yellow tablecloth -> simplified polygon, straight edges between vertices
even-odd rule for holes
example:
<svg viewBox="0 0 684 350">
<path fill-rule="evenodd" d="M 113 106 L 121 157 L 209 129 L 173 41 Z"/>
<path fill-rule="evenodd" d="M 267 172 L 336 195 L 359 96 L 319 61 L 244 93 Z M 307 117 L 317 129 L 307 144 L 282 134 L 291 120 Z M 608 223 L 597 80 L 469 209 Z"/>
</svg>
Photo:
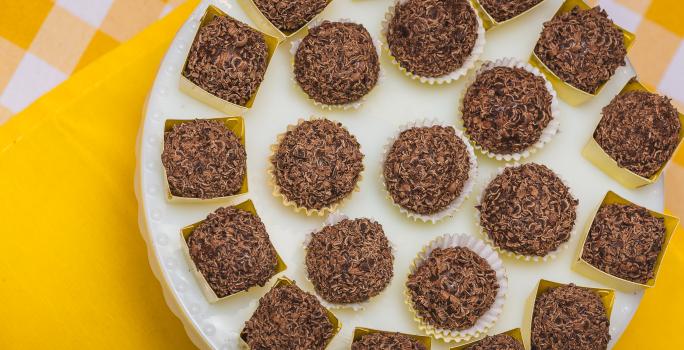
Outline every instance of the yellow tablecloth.
<svg viewBox="0 0 684 350">
<path fill-rule="evenodd" d="M 191 0 L 163 20 L 82 70 L 0 128 L 0 221 L 4 238 L 0 250 L 0 349 L 193 349 L 180 323 L 166 307 L 159 284 L 148 266 L 145 244 L 138 230 L 136 201 L 133 190 L 136 135 L 144 102 L 160 61 L 174 34 L 198 0 Z M 648 292 L 635 318 L 616 349 L 684 349 L 681 316 L 684 312 L 684 298 L 680 298 L 681 282 L 684 278 L 684 234 L 680 233 L 674 237 L 656 288 Z"/>
</svg>

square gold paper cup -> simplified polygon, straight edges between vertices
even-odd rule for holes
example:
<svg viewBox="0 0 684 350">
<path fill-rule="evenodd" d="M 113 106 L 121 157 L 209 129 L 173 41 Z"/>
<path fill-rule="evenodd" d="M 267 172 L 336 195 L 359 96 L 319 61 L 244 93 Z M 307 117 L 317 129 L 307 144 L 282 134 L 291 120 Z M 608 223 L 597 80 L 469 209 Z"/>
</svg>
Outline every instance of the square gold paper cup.
<svg viewBox="0 0 684 350">
<path fill-rule="evenodd" d="M 341 321 L 330 311 L 326 309 L 327 317 L 329 321 L 333 326 L 332 334 L 330 338 L 326 344 L 326 349 L 334 337 L 338 334 L 342 327 Z M 271 289 L 285 285 L 295 285 L 295 283 L 290 279 L 284 276 L 278 278 L 271 288 Z M 240 343 L 244 348 L 249 349 L 249 347 L 245 340 L 242 337 L 242 331 L 240 337 Z"/>
<path fill-rule="evenodd" d="M 519 342 L 525 347 L 521 329 L 519 328 L 515 328 L 499 334 L 505 334 L 510 336 L 515 339 Z M 485 338 L 483 336 L 483 338 L 454 347 L 450 348 L 450 350 L 464 350 L 469 347 L 473 346 L 480 342 Z"/>
<path fill-rule="evenodd" d="M 167 201 L 175 203 L 202 203 L 223 202 L 244 194 L 248 193 L 248 181 L 247 166 L 245 172 L 240 190 L 236 194 L 229 196 L 218 197 L 206 199 L 190 197 L 184 197 L 176 196 L 172 194 L 169 186 L 166 168 L 162 166 L 164 178 L 164 184 Z M 211 120 L 218 121 L 224 124 L 226 128 L 232 131 L 239 139 L 243 147 L 246 147 L 245 128 L 243 117 L 221 117 L 219 118 L 208 118 L 205 120 Z M 184 123 L 193 121 L 196 119 L 166 119 L 164 126 L 164 134 L 172 130 L 173 126 Z M 162 139 L 162 150 L 164 147 L 164 142 Z"/>
<path fill-rule="evenodd" d="M 398 333 L 408 337 L 423 345 L 426 350 L 431 350 L 431 338 L 428 336 L 423 336 L 411 334 L 397 332 L 377 330 L 375 329 L 360 327 L 356 327 L 353 333 L 352 344 L 357 341 L 361 339 L 363 336 L 374 333 L 380 333 L 389 334 Z"/>
<path fill-rule="evenodd" d="M 570 105 L 575 106 L 579 105 L 598 95 L 609 81 L 607 81 L 600 86 L 595 93 L 588 93 L 565 82 L 548 67 L 540 59 L 533 50 L 530 58 L 529 63 L 540 70 L 547 78 L 551 82 L 559 97 Z M 566 0 L 561 6 L 554 16 L 555 17 L 571 11 L 576 6 L 583 10 L 592 8 L 587 3 L 581 0 Z M 619 26 L 615 25 L 623 34 L 624 42 L 628 53 L 635 39 L 634 34 Z"/>
<path fill-rule="evenodd" d="M 542 1 L 521 13 L 513 17 L 506 20 L 500 22 L 494 19 L 482 5 L 481 6 L 480 0 L 471 0 L 473 7 L 477 10 L 478 14 L 482 20 L 485 30 L 489 30 L 495 27 L 502 25 L 522 16 L 532 11 L 547 0 L 542 0 Z"/>
<path fill-rule="evenodd" d="M 191 267 L 191 271 L 200 285 L 202 291 L 209 302 L 212 303 L 225 300 L 233 296 L 245 293 L 250 289 L 237 292 L 227 296 L 219 298 L 210 286 L 195 264 L 190 255 L 189 248 L 187 244 L 187 240 L 190 235 L 204 220 L 200 221 L 184 227 L 180 230 L 181 248 L 185 256 Z M 235 208 L 250 212 L 251 213 L 258 216 L 255 208 L 251 200 L 247 200 L 234 206 Z M 274 276 L 286 270 L 287 266 L 276 251 L 277 266 L 273 276 Z"/>
<path fill-rule="evenodd" d="M 657 182 L 664 169 L 682 144 L 684 139 L 684 128 L 680 128 L 679 143 L 677 147 L 670 158 L 655 174 L 648 178 L 639 175 L 625 168 L 619 166 L 616 160 L 610 157 L 596 141 L 592 136 L 583 149 L 582 153 L 584 157 L 605 173 L 625 187 L 630 188 L 636 188 L 648 185 Z M 636 79 L 631 79 L 624 87 L 618 95 L 621 95 L 630 91 L 641 91 L 652 92 Z M 679 113 L 679 119 L 682 125 L 684 125 L 684 114 Z"/>
<path fill-rule="evenodd" d="M 587 262 L 582 257 L 585 244 L 596 214 L 601 206 L 613 204 L 635 204 L 613 192 L 607 192 L 599 206 L 595 210 L 591 218 L 587 223 L 572 267 L 574 270 L 596 281 L 614 288 L 623 290 L 632 291 L 655 286 L 657 275 L 670 241 L 679 223 L 679 219 L 673 216 L 649 210 L 646 208 L 652 216 L 664 219 L 666 232 L 664 242 L 654 267 L 654 277 L 649 280 L 644 284 L 630 281 L 610 274 L 601 270 Z"/>
<path fill-rule="evenodd" d="M 286 40 L 294 36 L 304 28 L 305 28 L 321 14 L 333 0 L 328 0 L 324 9 L 316 15 L 309 21 L 301 27 L 293 31 L 282 31 L 273 24 L 261 11 L 256 5 L 253 0 L 237 0 L 243 10 L 262 32 L 277 38 L 281 42 Z"/>
<path fill-rule="evenodd" d="M 532 320 L 536 298 L 548 289 L 568 285 L 568 283 L 560 283 L 542 279 L 538 283 L 536 289 L 531 294 L 527 301 L 527 304 L 525 308 L 522 332 L 524 344 L 527 349 L 531 349 L 531 334 Z M 577 285 L 577 286 L 589 289 L 597 293 L 600 297 L 606 310 L 606 315 L 609 320 L 611 316 L 615 297 L 615 290 L 604 288 L 594 288 Z"/>
<path fill-rule="evenodd" d="M 179 87 L 181 91 L 205 104 L 230 115 L 241 115 L 251 108 L 258 93 L 259 88 L 255 91 L 245 105 L 236 104 L 220 98 L 210 93 L 188 79 L 183 74 L 188 63 L 189 53 L 181 70 Z M 199 30 L 216 17 L 223 16 L 231 17 L 214 5 L 209 5 L 206 10 L 200 21 L 197 32 L 193 40 L 193 44 L 198 36 Z M 268 51 L 267 62 L 267 69 L 274 54 L 279 42 L 278 38 L 252 27 L 252 28 L 263 36 L 267 46 Z M 193 47 L 191 43 L 190 49 Z"/>
</svg>

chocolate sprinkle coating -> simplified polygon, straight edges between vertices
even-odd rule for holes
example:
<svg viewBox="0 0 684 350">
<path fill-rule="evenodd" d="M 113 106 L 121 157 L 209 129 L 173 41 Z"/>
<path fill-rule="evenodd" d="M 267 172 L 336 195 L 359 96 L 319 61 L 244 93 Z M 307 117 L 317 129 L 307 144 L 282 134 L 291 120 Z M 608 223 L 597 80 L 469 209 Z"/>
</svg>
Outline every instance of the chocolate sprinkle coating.
<svg viewBox="0 0 684 350">
<path fill-rule="evenodd" d="M 295 285 L 282 285 L 273 288 L 259 300 L 259 305 L 250 319 L 246 321 L 245 326 L 241 333 L 241 337 L 249 346 L 253 350 L 265 350 L 269 349 L 296 350 L 305 349 L 315 350 L 324 349 L 333 335 L 333 326 L 327 317 L 327 312 L 315 296 L 303 291 Z"/>
<path fill-rule="evenodd" d="M 408 0 L 395 7 L 395 11 L 388 25 L 387 38 L 389 49 L 401 67 L 416 75 L 426 77 L 438 77 L 446 75 L 462 67 L 467 58 L 471 55 L 478 37 L 478 26 L 477 15 L 468 0 Z"/>
<path fill-rule="evenodd" d="M 246 153 L 245 148 L 238 137 L 220 121 L 212 120 L 194 120 L 174 125 L 171 130 L 164 133 L 164 147 L 161 157 L 171 194 L 180 197 L 205 199 L 228 196 L 236 194 L 240 191 L 246 174 Z"/>
<path fill-rule="evenodd" d="M 429 257 L 410 275 L 406 284 L 410 295 L 413 306 L 420 318 L 427 323 L 439 328 L 455 330 L 465 330 L 475 325 L 478 319 L 488 311 L 494 303 L 499 287 L 495 271 L 491 267 L 486 260 L 468 248 L 462 247 L 452 247 L 447 249 L 438 248 L 432 251 Z"/>
<path fill-rule="evenodd" d="M 277 261 L 277 255 L 267 233 L 264 225 L 259 217 L 250 212 L 232 207 L 223 207 L 208 215 L 206 219 L 199 224 L 187 239 L 190 257 L 219 299 L 257 285 L 262 286 L 276 273 Z"/>
<path fill-rule="evenodd" d="M 347 218 L 334 225 L 327 226 L 313 234 L 306 250 L 306 263 L 307 273 L 317 293 L 325 300 L 332 303 L 341 304 L 358 303 L 366 301 L 382 292 L 389 284 L 393 275 L 393 263 L 394 259 L 391 247 L 380 224 L 365 218 L 351 220 Z"/>
<path fill-rule="evenodd" d="M 521 14 L 540 3 L 543 0 L 479 0 L 480 4 L 493 19 L 498 22 L 502 22 L 515 17 Z"/>
<path fill-rule="evenodd" d="M 302 122 L 286 133 L 271 160 L 274 170 L 275 182 L 286 199 L 301 207 L 319 210 L 337 203 L 353 192 L 364 168 L 362 162 L 363 156 L 356 138 L 343 128 L 342 124 L 325 119 L 317 119 Z"/>
<path fill-rule="evenodd" d="M 577 6 L 571 11 L 560 15 L 545 23 L 541 34 L 535 48 L 535 53 L 547 67 L 565 82 L 588 93 L 595 93 L 615 72 L 617 68 L 625 64 L 626 48 L 622 32 L 616 28 L 604 10 L 597 6 L 588 10 L 581 10 Z"/>
<path fill-rule="evenodd" d="M 656 174 L 668 161 L 675 151 L 679 142 L 679 133 L 682 127 L 677 111 L 668 97 L 662 96 L 644 91 L 631 91 L 615 97 L 603 110 L 603 116 L 594 133 L 594 139 L 609 156 L 617 161 L 618 165 L 643 177 L 648 178 Z"/>
<path fill-rule="evenodd" d="M 428 127 L 415 127 L 402 131 L 387 153 L 383 169 L 383 174 L 386 188 L 394 202 L 404 208 L 413 212 L 426 215 L 438 213 L 446 208 L 461 195 L 465 184 L 469 177 L 470 166 L 470 155 L 463 140 L 457 136 L 453 127 L 441 126 L 432 126 Z"/>
<path fill-rule="evenodd" d="M 575 225 L 577 201 L 572 195 L 569 189 L 555 173 L 546 166 L 533 163 L 528 163 L 519 166 L 508 167 L 489 184 L 483 192 L 480 205 L 476 206 L 480 213 L 480 225 L 497 247 L 522 255 L 544 256 L 557 249 L 560 245 L 568 240 Z"/>
<path fill-rule="evenodd" d="M 654 277 L 656 263 L 664 243 L 666 230 L 663 219 L 652 216 L 647 209 L 634 205 L 613 204 L 600 207 L 591 226 L 583 251 L 582 258 L 590 264 L 607 273 L 634 282 L 644 284 Z"/>
<path fill-rule="evenodd" d="M 263 79 L 266 70 L 268 58 L 268 49 L 263 35 L 244 24 L 227 16 L 217 16 L 208 23 L 200 28 L 191 48 L 187 59 L 187 63 L 182 73 L 185 77 L 209 93 L 232 103 L 245 106 L 249 100 L 256 92 Z"/>
<path fill-rule="evenodd" d="M 469 138 L 485 150 L 498 154 L 509 154 L 521 152 L 531 147 L 539 141 L 543 131 L 552 119 L 552 94 L 546 89 L 546 80 L 524 69 L 499 66 L 487 70 L 478 74 L 476 79 L 467 89 L 463 101 L 463 116 L 464 126 Z"/>
<path fill-rule="evenodd" d="M 353 342 L 351 348 L 353 350 L 426 350 L 424 345 L 408 336 L 400 333 L 394 333 L 381 332 L 377 333 L 370 333 L 363 336 L 358 340 Z"/>
<path fill-rule="evenodd" d="M 311 30 L 299 45 L 294 58 L 294 73 L 296 81 L 308 96 L 317 102 L 328 105 L 341 105 L 358 101 L 374 87 L 378 81 L 380 68 L 378 55 L 371 36 L 362 24 L 325 21 Z"/>
<path fill-rule="evenodd" d="M 525 350 L 523 345 L 517 340 L 509 335 L 501 333 L 497 335 L 491 336 L 487 336 L 474 345 L 467 347 L 466 350 Z"/>
<path fill-rule="evenodd" d="M 591 290 L 570 284 L 571 285 L 550 288 L 536 298 L 533 314 L 531 336 L 532 350 L 555 349 L 593 350 L 606 349 L 610 340 L 609 329 L 609 320 L 606 314 L 606 310 L 599 295 Z"/>
<path fill-rule="evenodd" d="M 293 32 L 299 30 L 321 12 L 325 9 L 329 1 L 327 0 L 254 0 L 254 4 L 269 21 L 282 32 Z"/>
</svg>

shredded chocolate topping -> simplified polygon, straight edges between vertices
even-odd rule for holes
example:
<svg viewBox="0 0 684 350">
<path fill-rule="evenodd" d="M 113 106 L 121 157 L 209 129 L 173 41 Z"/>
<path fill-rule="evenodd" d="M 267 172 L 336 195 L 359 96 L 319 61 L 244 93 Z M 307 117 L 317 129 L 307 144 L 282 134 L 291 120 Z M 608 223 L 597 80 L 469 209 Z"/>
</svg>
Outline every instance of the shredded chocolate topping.
<svg viewBox="0 0 684 350">
<path fill-rule="evenodd" d="M 164 133 L 164 147 L 161 157 L 165 170 L 170 191 L 172 195 L 182 197 L 206 199 L 234 195 L 240 191 L 246 172 L 246 151 L 239 138 L 220 121 L 208 120 L 194 120 L 174 125 L 172 129 Z"/>
<path fill-rule="evenodd" d="M 199 224 L 187 239 L 190 256 L 193 261 L 212 289 L 219 298 L 230 295 L 257 285 L 262 286 L 275 274 L 277 263 L 276 251 L 270 241 L 264 225 L 259 217 L 249 212 L 232 207 L 223 207 L 208 215 L 206 219 Z"/>
<path fill-rule="evenodd" d="M 540 3 L 543 0 L 479 0 L 480 4 L 491 17 L 498 22 L 502 22 L 513 18 L 521 14 Z"/>
<path fill-rule="evenodd" d="M 365 218 L 351 220 L 345 219 L 334 225 L 328 226 L 313 234 L 306 251 L 306 266 L 308 275 L 318 294 L 326 301 L 339 304 L 357 303 L 366 301 L 384 290 L 389 284 L 393 275 L 393 256 L 391 247 L 380 224 Z"/>
<path fill-rule="evenodd" d="M 325 119 L 317 119 L 302 122 L 292 130 L 287 132 L 280 143 L 274 156 L 271 160 L 275 170 L 275 181 L 281 192 L 286 198 L 301 207 L 312 209 L 321 209 L 339 202 L 345 197 L 352 193 L 360 177 L 360 173 L 364 169 L 362 162 L 363 156 L 356 138 L 343 128 L 342 124 Z"/>
<path fill-rule="evenodd" d="M 651 177 L 666 164 L 673 154 L 679 142 L 679 133 L 682 127 L 676 110 L 668 97 L 663 96 L 643 91 L 631 91 L 615 97 L 603 110 L 603 116 L 594 133 L 594 138 L 597 142 L 609 156 L 617 161 L 618 165 L 646 178 Z"/>
<path fill-rule="evenodd" d="M 430 127 L 415 127 L 401 132 L 388 152 L 385 161 L 383 171 L 385 185 L 394 202 L 408 210 L 421 214 L 433 214 L 439 212 L 447 207 L 460 196 L 469 176 L 470 166 L 470 156 L 463 140 L 456 135 L 454 127 L 432 126 Z"/>
<path fill-rule="evenodd" d="M 303 291 L 295 285 L 282 285 L 273 288 L 259 300 L 259 305 L 253 315 L 245 324 L 241 337 L 248 344 L 250 349 L 257 350 L 275 349 L 290 350 L 298 350 L 302 349 L 323 350 L 333 335 L 333 326 L 327 317 L 327 311 L 321 305 L 316 297 Z"/>
<path fill-rule="evenodd" d="M 615 72 L 617 68 L 625 64 L 626 48 L 622 33 L 608 17 L 607 13 L 598 6 L 588 10 L 581 10 L 576 6 L 572 11 L 560 15 L 545 23 L 542 32 L 535 48 L 535 53 L 548 68 L 564 81 L 588 93 L 595 93 L 601 85 L 608 81 Z"/>
<path fill-rule="evenodd" d="M 567 241 L 575 224 L 578 201 L 573 197 L 569 189 L 552 170 L 543 165 L 532 163 L 507 168 L 486 187 L 483 193 L 480 205 L 476 206 L 480 213 L 480 225 L 497 247 L 519 254 L 538 256 L 542 257 L 555 250 L 563 243 Z"/>
<path fill-rule="evenodd" d="M 396 7 L 393 16 L 388 25 L 387 39 L 390 51 L 400 65 L 408 71 L 419 76 L 430 77 L 437 77 L 449 74 L 461 67 L 472 52 L 478 37 L 478 26 L 477 15 L 468 0 L 407 0 Z"/>
<path fill-rule="evenodd" d="M 308 34 L 301 42 L 295 54 L 294 61 L 294 73 L 296 81 L 308 96 L 318 102 L 328 105 L 340 105 L 358 101 L 374 87 L 378 81 L 380 68 L 378 55 L 372 39 L 367 30 L 361 24 L 325 21 L 318 26 L 310 30 Z"/>
<path fill-rule="evenodd" d="M 263 79 L 267 67 L 268 51 L 266 43 L 262 35 L 248 26 L 234 19 L 224 16 L 217 16 L 208 23 L 200 28 L 190 50 L 185 68 L 182 73 L 186 78 L 213 95 L 230 102 L 244 106 L 256 91 Z"/>
<path fill-rule="evenodd" d="M 487 336 L 474 345 L 467 347 L 466 350 L 525 350 L 523 345 L 517 340 L 509 335 L 501 333 L 497 335 L 491 336 Z"/>
<path fill-rule="evenodd" d="M 609 274 L 631 281 L 644 284 L 654 277 L 656 263 L 664 243 L 666 230 L 663 219 L 652 216 L 645 208 L 634 205 L 611 204 L 601 207 L 596 214 L 585 243 L 582 258 L 592 265 Z"/>
<path fill-rule="evenodd" d="M 572 284 L 549 289 L 537 297 L 534 307 L 531 336 L 532 350 L 555 349 L 593 350 L 606 349 L 610 339 L 609 330 L 609 320 L 606 314 L 606 310 L 599 295 L 591 290 Z"/>
<path fill-rule="evenodd" d="M 409 291 L 413 306 L 419 317 L 429 324 L 444 329 L 463 330 L 474 326 L 478 319 L 488 311 L 494 303 L 499 287 L 495 271 L 491 267 L 486 260 L 468 248 L 462 247 L 443 248 L 433 250 L 427 260 L 410 275 L 406 285 Z"/>
<path fill-rule="evenodd" d="M 474 82 L 467 89 L 463 101 L 463 116 L 464 126 L 469 137 L 485 150 L 499 154 L 510 154 L 520 152 L 529 148 L 539 141 L 542 133 L 552 119 L 552 96 L 546 88 L 544 79 L 522 68 L 512 68 L 499 66 L 487 70 L 479 74 Z"/>
<path fill-rule="evenodd" d="M 358 340 L 353 342 L 351 348 L 353 350 L 427 350 L 424 345 L 408 336 L 400 333 L 379 332 L 375 333 L 366 334 Z"/>
<path fill-rule="evenodd" d="M 329 1 L 327 0 L 254 0 L 254 4 L 271 23 L 281 31 L 286 32 L 293 32 L 299 30 L 321 12 L 325 9 Z"/>
</svg>

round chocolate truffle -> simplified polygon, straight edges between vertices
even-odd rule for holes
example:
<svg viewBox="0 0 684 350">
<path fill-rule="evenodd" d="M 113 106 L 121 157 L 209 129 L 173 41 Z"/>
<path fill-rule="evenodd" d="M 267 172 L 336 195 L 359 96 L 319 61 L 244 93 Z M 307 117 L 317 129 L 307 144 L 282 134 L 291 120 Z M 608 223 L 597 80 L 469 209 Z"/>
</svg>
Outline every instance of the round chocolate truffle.
<svg viewBox="0 0 684 350">
<path fill-rule="evenodd" d="M 250 319 L 246 321 L 245 326 L 241 333 L 241 338 L 248 344 L 250 349 L 302 349 L 323 350 L 333 336 L 333 326 L 327 316 L 327 312 L 315 296 L 305 292 L 295 285 L 282 285 L 273 288 L 260 299 L 258 307 Z"/>
<path fill-rule="evenodd" d="M 432 251 L 427 259 L 410 274 L 406 284 L 413 307 L 419 317 L 425 322 L 439 328 L 453 330 L 463 330 L 473 327 L 479 318 L 487 312 L 494 303 L 499 289 L 496 273 L 484 258 L 466 247 L 451 247 L 449 248 L 438 248 Z"/>
<path fill-rule="evenodd" d="M 277 255 L 264 226 L 260 218 L 250 212 L 232 207 L 222 207 L 212 213 L 194 229 L 187 239 L 190 257 L 211 288 L 219 298 L 230 295 L 257 285 L 262 286 L 276 273 L 277 261 Z"/>
<path fill-rule="evenodd" d="M 631 91 L 615 97 L 603 110 L 603 116 L 594 133 L 594 138 L 604 151 L 617 162 L 619 166 L 643 177 L 648 178 L 657 173 L 667 162 L 671 158 L 679 143 L 679 134 L 682 126 L 678 116 L 678 112 L 667 97 L 643 91 Z"/>
<path fill-rule="evenodd" d="M 594 94 L 615 72 L 617 68 L 625 64 L 626 49 L 623 34 L 608 17 L 607 13 L 598 6 L 588 10 L 582 10 L 575 6 L 572 11 L 556 16 L 544 24 L 543 29 L 534 51 L 541 61 L 553 72 L 565 82 L 588 93 Z"/>
<path fill-rule="evenodd" d="M 501 333 L 497 335 L 491 336 L 487 336 L 478 342 L 474 345 L 468 347 L 464 350 L 525 350 L 524 346 L 517 340 L 509 335 Z"/>
<path fill-rule="evenodd" d="M 650 279 L 654 277 L 656 263 L 664 243 L 666 230 L 664 220 L 653 216 L 645 208 L 634 205 L 610 204 L 601 207 L 596 214 L 584 246 L 582 258 L 590 264 L 607 273 L 633 282 L 645 284 Z"/>
<path fill-rule="evenodd" d="M 268 48 L 262 35 L 248 26 L 236 20 L 226 16 L 217 16 L 208 23 L 200 27 L 190 50 L 185 67 L 182 72 L 183 76 L 209 93 L 232 103 L 244 106 L 256 92 L 263 79 L 266 70 L 268 59 Z"/>
<path fill-rule="evenodd" d="M 497 154 L 511 154 L 521 152 L 533 146 L 540 140 L 542 133 L 552 119 L 552 96 L 546 87 L 545 79 L 521 68 L 498 66 L 486 70 L 478 74 L 475 81 L 469 86 L 463 99 L 462 114 L 465 129 L 469 138 L 484 150 Z"/>
<path fill-rule="evenodd" d="M 161 158 L 165 170 L 170 192 L 173 196 L 191 198 L 200 198 L 205 199 L 228 196 L 236 194 L 241 190 L 246 172 L 246 153 L 245 148 L 238 137 L 220 121 L 212 120 L 194 120 L 174 125 L 171 130 L 164 133 L 164 146 Z"/>
<path fill-rule="evenodd" d="M 466 61 L 472 54 L 476 44 L 479 26 L 477 15 L 468 0 L 406 0 L 397 4 L 388 25 L 386 37 L 390 51 L 400 66 L 409 72 L 418 76 L 429 77 L 440 77 L 453 72 L 462 67 Z"/>
<path fill-rule="evenodd" d="M 544 0 L 478 0 L 483 9 L 497 22 L 502 22 L 513 18 L 525 12 L 538 4 Z"/>
<path fill-rule="evenodd" d="M 532 163 L 506 168 L 488 184 L 483 193 L 480 204 L 476 207 L 480 213 L 480 226 L 497 247 L 521 255 L 542 257 L 556 250 L 562 243 L 567 242 L 575 225 L 577 201 L 563 182 L 553 171 L 543 165 Z"/>
<path fill-rule="evenodd" d="M 254 3 L 261 13 L 277 28 L 281 31 L 287 33 L 297 31 L 309 22 L 317 15 L 324 10 L 330 0 L 254 0 Z"/>
<path fill-rule="evenodd" d="M 360 303 L 366 301 L 382 292 L 389 284 L 393 275 L 393 256 L 391 247 L 380 224 L 369 219 L 363 218 L 353 220 L 345 219 L 333 225 L 326 226 L 313 234 L 306 250 L 306 267 L 308 276 L 318 294 L 326 301 L 338 304 Z"/>
<path fill-rule="evenodd" d="M 537 297 L 534 307 L 532 322 L 531 339 L 532 349 L 565 349 L 588 350 L 606 349 L 610 339 L 609 330 L 609 320 L 606 314 L 606 310 L 599 295 L 591 290 L 570 284 L 571 285 L 550 288 Z"/>
<path fill-rule="evenodd" d="M 308 35 L 300 42 L 294 57 L 294 73 L 297 83 L 310 98 L 325 105 L 343 105 L 358 101 L 372 90 L 378 81 L 380 68 L 378 55 L 372 39 L 367 30 L 361 24 L 325 21 L 309 31 Z"/>
<path fill-rule="evenodd" d="M 391 146 L 386 155 L 383 168 L 383 175 L 386 188 L 394 203 L 412 212 L 424 215 L 436 214 L 447 208 L 453 202 L 462 195 L 466 181 L 469 179 L 471 167 L 471 156 L 465 143 L 457 134 L 453 127 L 436 125 L 428 127 L 415 127 L 402 131 Z"/>
<path fill-rule="evenodd" d="M 362 161 L 364 156 L 361 152 L 359 142 L 339 123 L 324 119 L 315 119 L 302 122 L 284 135 L 271 159 L 275 181 L 282 195 L 288 200 L 303 208 L 320 210 L 338 203 L 353 192 L 364 168 Z"/>
<path fill-rule="evenodd" d="M 377 350 L 382 349 L 405 350 L 426 350 L 424 345 L 416 340 L 406 335 L 399 333 L 379 332 L 377 333 L 370 333 L 363 336 L 358 340 L 353 342 L 351 348 L 353 350 Z"/>
</svg>

